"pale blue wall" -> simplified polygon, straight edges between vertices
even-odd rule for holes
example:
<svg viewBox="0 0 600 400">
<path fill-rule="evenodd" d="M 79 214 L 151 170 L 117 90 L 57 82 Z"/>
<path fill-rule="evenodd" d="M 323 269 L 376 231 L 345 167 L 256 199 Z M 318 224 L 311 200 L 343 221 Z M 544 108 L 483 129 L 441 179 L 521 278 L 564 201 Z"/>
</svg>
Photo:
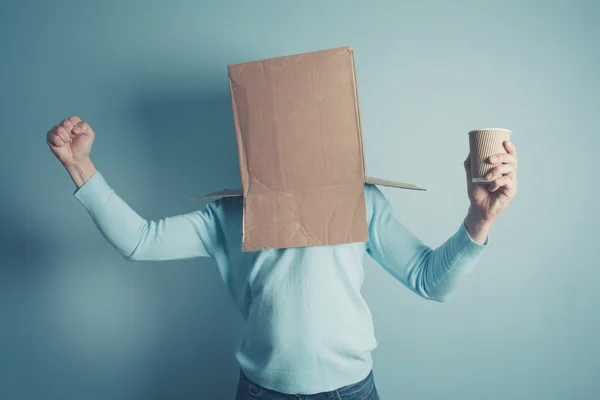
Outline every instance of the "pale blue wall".
<svg viewBox="0 0 600 400">
<path fill-rule="evenodd" d="M 316 1 L 3 1 L 0 10 L 0 187 L 0 399 L 232 399 L 238 371 L 233 355 L 242 325 L 210 259 L 140 264 L 127 262 L 102 239 L 84 210 L 72 196 L 73 184 L 44 144 L 45 131 L 72 113 L 89 120 L 98 134 L 92 158 L 116 191 L 147 219 L 187 212 L 198 206 L 188 198 L 224 186 L 236 186 L 239 179 L 226 76 L 225 64 L 344 45 L 355 47 L 368 173 L 418 183 L 430 189 L 425 193 L 384 190 L 407 226 L 430 245 L 438 245 L 455 230 L 468 208 L 462 164 L 468 150 L 467 130 L 479 127 L 510 127 L 521 156 L 519 197 L 493 228 L 492 242 L 478 269 L 447 304 L 429 303 L 411 294 L 372 261 L 366 261 L 365 294 L 374 314 L 379 347 L 374 356 L 377 383 L 383 399 L 597 399 L 600 359 L 600 266 L 598 262 L 598 184 L 596 164 L 600 147 L 600 7 L 593 1 L 384 2 Z"/>
</svg>

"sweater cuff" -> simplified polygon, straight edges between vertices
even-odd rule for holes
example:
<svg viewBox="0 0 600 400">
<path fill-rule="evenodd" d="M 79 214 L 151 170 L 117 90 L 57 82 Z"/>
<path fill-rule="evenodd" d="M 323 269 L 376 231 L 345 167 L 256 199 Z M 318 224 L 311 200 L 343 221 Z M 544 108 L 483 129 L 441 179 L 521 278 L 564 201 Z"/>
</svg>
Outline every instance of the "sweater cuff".
<svg viewBox="0 0 600 400">
<path fill-rule="evenodd" d="M 474 255 L 478 255 L 484 251 L 489 245 L 490 240 L 489 235 L 486 238 L 485 242 L 482 244 L 474 241 L 467 230 L 465 222 L 463 221 L 455 236 L 460 247 L 460 248 L 464 249 L 463 251 Z"/>
<path fill-rule="evenodd" d="M 74 197 L 78 199 L 88 210 L 93 210 L 104 206 L 111 195 L 113 191 L 110 186 L 109 186 L 100 172 L 97 172 L 91 177 L 79 188 L 74 193 Z"/>
</svg>

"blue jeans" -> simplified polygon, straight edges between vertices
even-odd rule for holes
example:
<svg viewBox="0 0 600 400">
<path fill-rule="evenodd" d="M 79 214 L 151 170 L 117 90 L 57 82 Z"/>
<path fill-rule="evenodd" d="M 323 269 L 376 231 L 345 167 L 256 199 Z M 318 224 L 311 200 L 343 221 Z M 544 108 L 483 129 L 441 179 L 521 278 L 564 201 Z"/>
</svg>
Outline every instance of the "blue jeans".
<svg viewBox="0 0 600 400">
<path fill-rule="evenodd" d="M 346 386 L 333 391 L 320 393 L 311 395 L 293 395 L 281 393 L 268 389 L 264 388 L 253 382 L 249 379 L 241 372 L 237 391 L 236 400 L 254 400 L 258 399 L 269 400 L 378 400 L 380 399 L 375 386 L 372 370 L 367 377 L 360 382 Z"/>
</svg>

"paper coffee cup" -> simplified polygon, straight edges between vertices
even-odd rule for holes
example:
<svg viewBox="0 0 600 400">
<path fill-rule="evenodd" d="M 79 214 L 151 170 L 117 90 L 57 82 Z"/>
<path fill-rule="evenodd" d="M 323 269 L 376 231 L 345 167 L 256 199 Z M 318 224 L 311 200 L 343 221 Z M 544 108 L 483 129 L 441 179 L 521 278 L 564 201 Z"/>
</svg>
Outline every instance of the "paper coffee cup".
<svg viewBox="0 0 600 400">
<path fill-rule="evenodd" d="M 511 131 L 506 129 L 478 129 L 469 132 L 470 157 L 472 180 L 473 183 L 491 183 L 484 176 L 495 166 L 489 162 L 489 157 L 495 154 L 506 153 L 503 142 L 510 140 Z"/>
</svg>

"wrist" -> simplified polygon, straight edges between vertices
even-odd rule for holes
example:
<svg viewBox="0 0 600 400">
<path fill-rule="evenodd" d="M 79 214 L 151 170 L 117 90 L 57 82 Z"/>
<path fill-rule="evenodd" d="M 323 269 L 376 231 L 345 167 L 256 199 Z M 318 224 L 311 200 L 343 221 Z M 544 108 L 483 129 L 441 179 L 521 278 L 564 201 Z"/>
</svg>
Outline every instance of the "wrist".
<svg viewBox="0 0 600 400">
<path fill-rule="evenodd" d="M 494 223 L 494 219 L 488 218 L 482 213 L 480 209 L 471 205 L 468 210 L 467 217 L 470 221 L 479 225 L 490 225 L 490 226 Z"/>
<path fill-rule="evenodd" d="M 89 158 L 84 160 L 73 163 L 65 164 L 65 167 L 72 179 L 78 189 L 90 179 L 97 171 L 92 161 Z"/>
<path fill-rule="evenodd" d="M 466 227 L 469 234 L 473 240 L 480 244 L 483 244 L 487 238 L 490 229 L 494 221 L 489 219 L 486 219 L 479 210 L 471 207 L 464 221 Z"/>
</svg>

